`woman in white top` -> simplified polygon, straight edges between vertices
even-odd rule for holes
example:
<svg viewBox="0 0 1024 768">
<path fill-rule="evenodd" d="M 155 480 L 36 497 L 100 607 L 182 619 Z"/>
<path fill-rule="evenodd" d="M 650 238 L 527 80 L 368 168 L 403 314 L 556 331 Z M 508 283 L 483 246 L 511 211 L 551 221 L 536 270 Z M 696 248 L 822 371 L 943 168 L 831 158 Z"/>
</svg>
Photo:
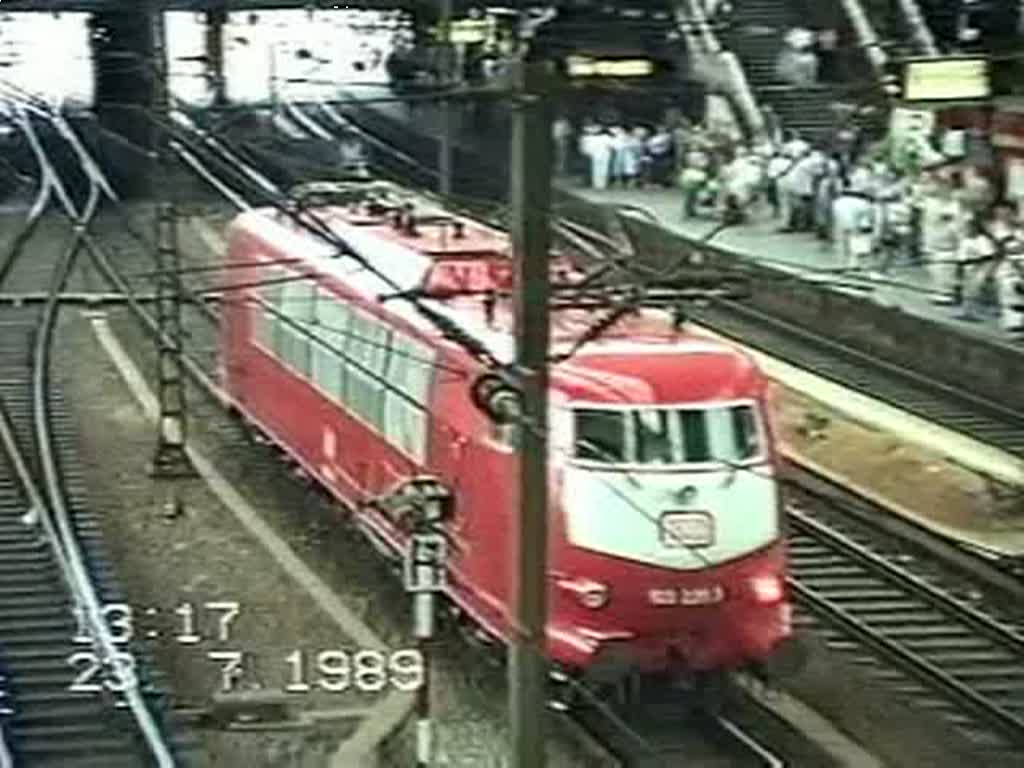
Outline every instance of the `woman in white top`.
<svg viewBox="0 0 1024 768">
<path fill-rule="evenodd" d="M 591 163 L 593 186 L 597 189 L 608 189 L 614 150 L 613 138 L 608 131 L 602 130 L 593 139 L 592 148 Z"/>
<path fill-rule="evenodd" d="M 588 126 L 585 130 L 580 146 L 581 153 L 588 158 L 590 165 L 590 172 L 591 186 L 595 189 L 603 190 L 608 187 L 612 153 L 612 140 L 610 135 L 598 126 Z"/>
<path fill-rule="evenodd" d="M 833 240 L 840 248 L 844 265 L 848 270 L 857 271 L 866 266 L 865 261 L 874 249 L 874 221 L 875 209 L 871 197 L 862 190 L 852 187 L 841 192 L 832 204 L 831 219 Z"/>
<path fill-rule="evenodd" d="M 610 129 L 612 154 L 611 162 L 612 166 L 611 177 L 612 183 L 626 183 L 628 178 L 626 152 L 629 139 L 627 132 L 620 126 L 616 125 Z"/>
<path fill-rule="evenodd" d="M 641 174 L 641 168 L 644 156 L 646 130 L 642 127 L 635 127 L 634 129 L 625 133 L 622 142 L 622 149 L 621 147 L 623 180 L 626 186 L 632 187 L 636 185 Z"/>
</svg>

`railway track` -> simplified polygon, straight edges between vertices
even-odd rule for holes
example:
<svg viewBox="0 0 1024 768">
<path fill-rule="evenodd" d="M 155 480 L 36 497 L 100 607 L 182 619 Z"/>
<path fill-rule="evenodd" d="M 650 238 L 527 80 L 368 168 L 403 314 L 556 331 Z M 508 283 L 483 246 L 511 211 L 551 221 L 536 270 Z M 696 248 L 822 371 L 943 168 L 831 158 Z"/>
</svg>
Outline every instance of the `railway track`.
<svg viewBox="0 0 1024 768">
<path fill-rule="evenodd" d="M 61 566 L 63 546 L 38 524 L 27 524 L 26 517 L 41 489 L 31 489 L 32 477 L 20 477 L 15 467 L 31 468 L 40 463 L 31 435 L 35 429 L 29 360 L 32 340 L 39 328 L 39 309 L 0 309 L 0 403 L 5 441 L 0 463 L 0 655 L 6 692 L 4 728 L 14 765 L 65 766 L 94 765 L 139 766 L 152 760 L 124 698 L 108 689 L 120 689 L 123 683 L 111 674 L 90 677 L 71 691 L 80 675 L 103 658 L 91 643 L 74 640 L 83 633 L 76 618 L 76 604 Z M 100 604 L 107 606 L 125 603 L 110 564 L 104 554 L 98 521 L 88 508 L 82 470 L 76 459 L 70 417 L 58 391 L 50 393 L 51 422 L 54 432 L 54 450 L 61 467 L 71 527 Z M 142 691 L 153 708 L 164 703 L 137 650 L 133 650 Z"/>
<path fill-rule="evenodd" d="M 40 163 L 41 193 L 26 222 L 0 258 L 0 274 L 9 283 L 20 268 L 22 285 L 36 289 L 48 283 L 48 299 L 42 307 L 0 307 L 0 626 L 0 696 L 1 766 L 169 766 L 194 764 L 194 746 L 187 733 L 166 719 L 167 705 L 149 653 L 109 619 L 124 616 L 125 604 L 112 568 L 105 556 L 98 522 L 88 508 L 82 470 L 76 456 L 72 421 L 58 389 L 50 385 L 50 352 L 58 311 L 57 297 L 66 286 L 99 198 L 93 188 L 80 214 L 62 184 L 30 119 L 23 116 L 22 125 Z M 53 227 L 53 220 L 40 218 L 53 194 L 76 226 L 59 258 L 34 258 L 30 264 L 20 257 L 39 226 Z M 33 250 L 33 257 L 53 253 L 53 245 Z"/>
<path fill-rule="evenodd" d="M 625 716 L 616 715 L 614 709 L 598 701 L 598 706 L 588 706 L 580 717 L 580 724 L 601 741 L 603 748 L 611 751 L 623 766 L 638 768 L 671 765 L 681 760 L 691 760 L 699 756 L 702 766 L 743 766 L 770 768 L 785 765 L 784 761 L 748 730 L 724 716 L 681 715 L 678 696 L 671 699 L 645 702 L 644 717 L 636 718 L 636 712 Z M 205 352 L 198 355 L 189 354 L 188 368 L 195 383 L 219 406 L 225 397 L 216 384 L 215 363 Z M 208 322 L 194 314 L 192 320 L 185 323 L 194 337 L 215 344 L 216 339 Z M 111 281 L 128 295 L 141 286 L 113 269 L 114 259 L 104 259 L 109 262 Z M 233 157 L 228 148 L 207 140 L 206 144 L 222 162 L 238 164 L 241 158 Z M 124 233 L 106 231 L 104 243 L 116 242 L 114 251 L 127 250 L 130 246 Z M 211 428 L 227 440 L 237 442 L 236 428 Z M 248 167 L 240 174 L 254 180 L 260 175 L 258 170 Z M 265 191 L 272 182 L 265 178 L 254 183 Z M 202 265 L 197 263 L 196 275 L 203 275 Z M 207 168 L 203 175 L 213 175 Z"/>
<path fill-rule="evenodd" d="M 848 653 L 874 677 L 923 709 L 934 710 L 975 743 L 995 764 L 1011 764 L 1024 743 L 1024 614 L 1006 608 L 1006 602 L 956 567 L 915 551 L 869 521 L 885 514 L 881 509 L 873 515 L 849 515 L 851 505 L 867 506 L 871 504 L 802 468 L 790 466 L 788 476 L 793 500 L 788 511 L 791 580 L 790 589 L 798 608 L 796 623 L 822 636 L 831 647 Z"/>
<path fill-rule="evenodd" d="M 626 710 L 602 701 L 592 704 L 580 703 L 569 712 L 572 723 L 598 742 L 602 750 L 612 755 L 623 768 L 665 768 L 676 765 L 694 764 L 709 768 L 782 768 L 788 763 L 774 748 L 724 714 L 715 715 L 698 711 L 687 705 L 684 693 L 665 690 L 658 695 L 647 695 Z"/>
<path fill-rule="evenodd" d="M 1024 734 L 1024 672 L 1019 671 L 1024 646 L 1014 626 L 956 598 L 948 588 L 936 586 L 906 567 L 906 553 L 898 551 L 880 556 L 864 543 L 795 508 L 790 518 L 794 576 L 790 587 L 803 611 L 801 622 L 818 630 L 834 647 L 862 649 L 856 661 L 874 667 L 876 677 L 923 706 L 943 713 L 954 726 L 962 728 L 996 760 L 1005 759 Z M 684 738 L 685 724 L 677 718 L 641 717 L 635 730 L 628 722 L 595 714 L 600 708 L 583 715 L 583 721 L 630 764 L 648 760 L 671 760 L 674 754 L 693 754 L 694 746 Z M 886 399 L 912 398 L 925 417 L 957 419 L 959 428 L 979 430 L 986 439 L 1001 440 L 1007 436 L 995 419 L 979 425 L 977 415 L 949 410 L 957 392 L 942 391 L 944 398 L 925 398 L 908 384 L 903 375 L 902 387 Z M 859 374 L 858 386 L 885 392 L 876 372 L 873 378 Z M 886 371 L 898 382 L 900 371 Z M 815 341 L 805 336 L 800 341 L 808 346 Z M 750 758 L 765 764 L 765 755 Z"/>
<path fill-rule="evenodd" d="M 937 581 L 933 562 L 908 555 L 905 547 L 863 530 L 852 536 L 836 519 L 819 514 L 836 508 L 835 500 L 818 495 L 805 511 L 794 507 L 790 516 L 793 574 L 791 588 L 801 610 L 799 621 L 822 635 L 833 647 L 848 651 L 879 680 L 924 708 L 936 710 L 968 735 L 996 764 L 1008 760 L 1024 740 L 1024 646 L 1016 618 L 1003 616 L 978 597 L 958 598 L 958 592 L 976 593 L 975 585 L 951 584 L 949 573 Z M 892 368 L 826 340 L 740 307 L 715 306 L 701 311 L 696 319 L 716 330 L 918 414 L 983 440 L 1019 451 L 1024 448 L 1012 414 L 964 393 Z M 644 750 L 636 745 L 662 744 L 666 756 L 678 749 L 658 729 L 656 716 L 643 722 L 653 730 L 647 739 L 622 726 L 595 726 L 631 760 L 641 760 Z M 794 469 L 789 480 L 807 486 Z M 667 729 L 678 736 L 680 724 L 677 720 Z"/>
</svg>

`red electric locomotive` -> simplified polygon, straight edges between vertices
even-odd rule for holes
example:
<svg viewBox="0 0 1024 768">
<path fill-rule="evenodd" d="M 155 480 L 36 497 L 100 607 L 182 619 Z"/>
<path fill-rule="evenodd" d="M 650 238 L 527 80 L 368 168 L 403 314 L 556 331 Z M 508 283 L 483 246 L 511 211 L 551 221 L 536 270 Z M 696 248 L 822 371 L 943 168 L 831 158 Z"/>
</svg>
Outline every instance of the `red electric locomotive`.
<svg viewBox="0 0 1024 768">
<path fill-rule="evenodd" d="M 786 565 L 766 380 L 746 355 L 711 338 L 676 329 L 661 311 L 646 310 L 624 321 L 550 371 L 549 657 L 563 668 L 585 672 L 716 672 L 767 660 L 791 634 L 790 609 L 785 590 Z M 402 299 L 379 300 L 396 289 L 272 209 L 241 214 L 230 228 L 227 266 L 236 300 L 223 302 L 222 381 L 235 406 L 350 508 L 378 548 L 401 554 L 407 535 L 383 509 L 368 505 L 414 476 L 435 475 L 455 496 L 450 520 L 449 597 L 481 627 L 499 637 L 508 637 L 512 537 L 517 514 L 515 429 L 497 426 L 472 403 L 471 386 L 482 366 Z M 318 213 L 347 245 L 405 290 L 418 290 L 433 310 L 484 343 L 496 359 L 513 360 L 511 308 L 465 295 L 507 280 L 510 242 L 503 233 L 433 210 L 392 185 L 368 184 L 359 202 L 320 208 Z M 552 350 L 567 347 L 593 319 L 581 310 L 557 310 L 552 317 Z"/>
</svg>

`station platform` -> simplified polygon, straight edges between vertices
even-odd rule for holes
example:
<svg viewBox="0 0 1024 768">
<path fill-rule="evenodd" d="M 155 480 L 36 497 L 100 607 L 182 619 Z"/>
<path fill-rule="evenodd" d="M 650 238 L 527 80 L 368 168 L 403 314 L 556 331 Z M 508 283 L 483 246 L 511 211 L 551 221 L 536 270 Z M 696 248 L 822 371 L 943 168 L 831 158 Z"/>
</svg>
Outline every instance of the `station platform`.
<svg viewBox="0 0 1024 768">
<path fill-rule="evenodd" d="M 898 306 L 904 311 L 955 327 L 958 332 L 1012 340 L 1011 336 L 1000 329 L 995 308 L 982 314 L 976 322 L 958 319 L 959 308 L 932 304 L 931 299 L 935 294 L 930 275 L 922 265 L 893 263 L 885 275 L 872 274 L 869 267 L 853 271 L 848 269 L 837 246 L 806 233 L 779 233 L 780 221 L 772 218 L 769 211 L 762 209 L 749 212 L 747 223 L 723 229 L 709 241 L 715 247 L 821 283 L 832 283 L 835 290 L 865 295 L 883 306 Z M 663 189 L 618 189 L 596 190 L 566 180 L 561 186 L 586 200 L 596 203 L 643 208 L 655 217 L 662 228 L 689 238 L 703 240 L 720 225 L 711 218 L 684 218 L 682 196 L 678 191 Z"/>
<path fill-rule="evenodd" d="M 1014 506 L 995 502 L 1000 490 L 1024 488 L 1024 462 L 1017 456 L 940 426 L 750 349 L 761 368 L 782 388 L 785 451 L 794 459 L 822 469 L 922 527 L 995 556 L 1017 558 L 1024 556 L 1024 507 L 1018 515 Z M 994 309 L 974 323 L 958 319 L 959 308 L 935 305 L 930 277 L 922 266 L 893 264 L 885 276 L 847 271 L 839 250 L 807 233 L 778 233 L 780 223 L 765 210 L 751 212 L 748 222 L 721 230 L 709 242 L 717 248 L 856 296 L 949 326 L 950 333 L 1009 342 L 1009 335 L 1001 331 Z M 693 239 L 703 239 L 720 225 L 711 218 L 683 218 L 682 194 L 672 189 L 588 189 L 579 179 L 556 179 L 560 189 L 595 203 L 644 209 L 664 230 Z M 427 135 L 438 136 L 440 128 L 439 110 L 431 102 L 402 103 L 386 88 L 361 88 L 347 97 L 365 101 L 367 107 Z M 801 422 L 810 413 L 827 415 L 832 438 L 806 440 Z M 470 151 L 477 146 L 465 114 L 454 114 L 455 142 Z"/>
<path fill-rule="evenodd" d="M 723 229 L 709 242 L 717 248 L 825 283 L 832 283 L 836 290 L 869 296 L 880 305 L 900 307 L 904 311 L 946 324 L 962 333 L 1013 341 L 1013 337 L 1000 329 L 994 307 L 975 321 L 958 320 L 959 308 L 932 304 L 934 291 L 928 270 L 919 265 L 893 263 L 885 275 L 873 279 L 868 268 L 855 272 L 848 271 L 838 248 L 806 233 L 779 233 L 780 222 L 763 209 L 752 211 L 747 223 Z M 720 225 L 711 218 L 684 219 L 682 193 L 672 189 L 615 189 L 597 190 L 586 187 L 581 178 L 556 178 L 555 186 L 591 202 L 643 208 L 656 218 L 662 228 L 685 237 L 703 239 Z M 440 134 L 441 120 L 438 107 L 432 101 L 399 101 L 388 87 L 368 86 L 346 94 L 346 98 L 364 100 L 368 107 L 393 119 L 415 127 L 416 132 L 436 137 Z M 453 109 L 451 118 L 456 143 L 471 150 L 478 147 L 477 133 L 465 113 Z"/>
</svg>

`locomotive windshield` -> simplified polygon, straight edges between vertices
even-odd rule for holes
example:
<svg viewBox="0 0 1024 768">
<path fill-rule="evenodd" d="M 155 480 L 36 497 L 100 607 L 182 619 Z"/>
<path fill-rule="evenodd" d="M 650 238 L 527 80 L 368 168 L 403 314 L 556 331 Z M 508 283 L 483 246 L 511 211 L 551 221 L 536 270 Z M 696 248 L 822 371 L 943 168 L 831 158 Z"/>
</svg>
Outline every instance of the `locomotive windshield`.
<svg viewBox="0 0 1024 768">
<path fill-rule="evenodd" d="M 762 449 L 753 405 L 729 405 L 706 408 L 654 407 L 632 409 L 580 408 L 574 410 L 575 459 L 607 464 L 671 465 L 713 462 L 739 462 L 757 457 Z"/>
</svg>

